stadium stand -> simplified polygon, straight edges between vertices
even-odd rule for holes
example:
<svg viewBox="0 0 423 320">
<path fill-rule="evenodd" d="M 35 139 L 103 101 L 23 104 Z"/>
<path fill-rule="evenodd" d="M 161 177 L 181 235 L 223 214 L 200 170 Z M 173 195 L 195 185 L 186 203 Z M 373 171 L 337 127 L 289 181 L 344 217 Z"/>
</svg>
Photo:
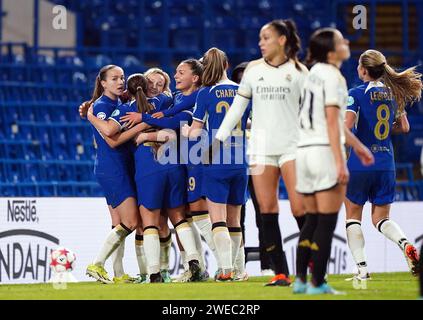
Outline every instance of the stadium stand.
<svg viewBox="0 0 423 320">
<path fill-rule="evenodd" d="M 366 48 L 377 47 L 399 68 L 422 63 L 423 35 L 417 32 L 417 21 L 423 20 L 423 3 L 419 1 L 362 1 L 370 5 L 370 25 L 378 27 L 358 31 L 351 28 L 353 2 L 349 1 L 255 0 L 190 1 L 170 0 L 166 1 L 106 0 L 81 1 L 73 0 L 56 0 L 50 2 L 63 5 L 76 13 L 78 24 L 78 43 L 83 45 L 72 48 L 31 47 L 24 43 L 0 43 L 0 164 L 0 196 L 103 196 L 92 174 L 95 153 L 91 129 L 86 121 L 81 120 L 76 112 L 79 104 L 89 98 L 98 69 L 105 64 L 114 63 L 123 67 L 127 75 L 158 65 L 172 75 L 178 61 L 191 57 L 198 57 L 211 46 L 217 46 L 227 52 L 233 65 L 258 57 L 258 31 L 263 24 L 275 18 L 291 17 L 295 19 L 304 45 L 315 28 L 336 25 L 351 39 L 352 59 L 342 68 L 350 86 L 358 84 L 355 68 L 358 55 Z M 398 172 L 397 200 L 423 200 L 423 184 L 418 163 L 423 142 L 423 104 L 419 103 L 408 110 L 412 130 L 409 135 L 394 137 Z M 279 197 L 287 199 L 286 191 L 282 183 Z M 336 19 L 345 15 L 347 19 Z"/>
</svg>

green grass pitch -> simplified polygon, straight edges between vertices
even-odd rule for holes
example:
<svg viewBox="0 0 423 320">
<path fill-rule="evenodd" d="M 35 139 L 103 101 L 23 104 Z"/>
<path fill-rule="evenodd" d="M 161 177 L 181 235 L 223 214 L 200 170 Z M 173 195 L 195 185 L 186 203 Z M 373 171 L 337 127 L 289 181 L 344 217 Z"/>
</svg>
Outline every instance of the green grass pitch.
<svg viewBox="0 0 423 320">
<path fill-rule="evenodd" d="M 95 282 L 83 282 L 68 284 L 67 290 L 58 290 L 53 288 L 52 284 L 0 285 L 0 300 L 22 300 L 39 299 L 56 300 L 71 300 L 76 299 L 80 300 L 123 299 L 128 300 L 137 299 L 160 300 L 249 300 L 305 300 L 309 299 L 352 300 L 416 300 L 419 295 L 418 280 L 409 273 L 374 273 L 368 282 L 368 290 L 356 290 L 352 288 L 352 283 L 345 281 L 346 275 L 330 275 L 328 281 L 337 290 L 344 291 L 348 294 L 342 296 L 324 295 L 318 296 L 294 295 L 291 288 L 285 287 L 265 287 L 264 285 L 269 277 L 252 277 L 246 282 L 216 283 L 210 280 L 202 283 L 139 284 L 118 284 L 106 285 Z"/>
</svg>

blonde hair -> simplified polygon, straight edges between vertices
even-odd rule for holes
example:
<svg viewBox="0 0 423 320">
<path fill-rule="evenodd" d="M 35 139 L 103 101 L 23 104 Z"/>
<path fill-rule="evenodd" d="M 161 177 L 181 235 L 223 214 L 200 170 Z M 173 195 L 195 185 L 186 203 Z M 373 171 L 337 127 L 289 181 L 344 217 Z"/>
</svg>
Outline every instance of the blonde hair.
<svg viewBox="0 0 423 320">
<path fill-rule="evenodd" d="M 147 79 L 149 75 L 155 74 L 159 74 L 164 77 L 165 81 L 163 94 L 171 95 L 170 84 L 171 81 L 169 76 L 166 72 L 159 68 L 151 68 L 144 72 L 144 75 Z"/>
<path fill-rule="evenodd" d="M 221 50 L 217 48 L 213 47 L 206 52 L 203 57 L 202 61 L 204 68 L 203 72 L 202 79 L 203 86 L 212 86 L 221 80 L 223 76 L 226 71 L 226 68 L 228 64 L 228 60 L 226 54 Z"/>
<path fill-rule="evenodd" d="M 421 92 L 423 88 L 421 79 L 422 74 L 416 71 L 415 72 L 416 66 L 407 69 L 401 72 L 397 72 L 388 64 L 384 55 L 380 52 L 376 50 L 366 50 L 360 57 L 359 62 L 368 72 L 370 77 L 376 80 L 380 79 L 391 92 L 398 106 L 399 111 L 403 112 L 407 103 L 412 103 L 421 99 Z"/>
</svg>

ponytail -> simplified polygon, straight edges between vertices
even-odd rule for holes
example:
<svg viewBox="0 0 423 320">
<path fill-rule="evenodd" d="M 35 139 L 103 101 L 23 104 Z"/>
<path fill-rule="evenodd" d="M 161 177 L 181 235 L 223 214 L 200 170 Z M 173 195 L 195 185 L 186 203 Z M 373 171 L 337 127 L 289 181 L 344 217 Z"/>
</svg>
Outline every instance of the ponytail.
<svg viewBox="0 0 423 320">
<path fill-rule="evenodd" d="M 90 99 L 89 104 L 93 103 L 103 94 L 104 90 L 103 86 L 101 85 L 101 81 L 102 81 L 106 80 L 107 76 L 107 72 L 112 69 L 118 67 L 115 65 L 107 65 L 103 67 L 102 67 L 99 72 L 96 78 L 95 85 L 92 96 L 91 101 Z"/>
<path fill-rule="evenodd" d="M 286 25 L 288 29 L 287 42 L 286 53 L 288 57 L 294 61 L 296 69 L 300 71 L 302 71 L 299 61 L 298 57 L 298 53 L 301 49 L 301 41 L 297 31 L 296 25 L 294 21 L 290 19 L 285 19 L 287 20 L 283 20 Z"/>
<path fill-rule="evenodd" d="M 415 66 L 398 73 L 391 67 L 387 64 L 385 64 L 384 69 L 384 73 L 382 77 L 382 80 L 387 87 L 391 90 L 396 102 L 398 106 L 399 111 L 402 112 L 405 110 L 405 106 L 409 103 L 413 103 L 421 99 L 422 83 L 421 79 L 422 75 L 421 73 L 415 71 L 416 67 Z"/>
<path fill-rule="evenodd" d="M 274 20 L 267 24 L 268 26 L 272 26 L 277 32 L 280 36 L 284 35 L 287 40 L 285 46 L 285 53 L 288 58 L 293 60 L 295 64 L 296 69 L 300 71 L 303 70 L 300 65 L 298 57 L 298 54 L 301 49 L 301 41 L 298 34 L 295 22 L 289 18 L 284 20 L 280 19 L 278 20 Z"/>
<path fill-rule="evenodd" d="M 398 106 L 398 111 L 403 112 L 407 103 L 412 103 L 421 99 L 421 92 L 423 88 L 421 80 L 422 74 L 416 71 L 415 72 L 416 67 L 409 68 L 401 72 L 397 72 L 388 64 L 384 55 L 380 52 L 376 50 L 366 50 L 360 57 L 359 62 L 368 72 L 370 77 L 375 80 L 380 79 L 391 92 Z"/>
<path fill-rule="evenodd" d="M 217 48 L 213 47 L 206 52 L 203 57 L 202 61 L 204 68 L 202 79 L 203 86 L 213 86 L 221 80 L 225 73 L 228 65 L 228 60 L 226 54 L 221 50 Z"/>
</svg>

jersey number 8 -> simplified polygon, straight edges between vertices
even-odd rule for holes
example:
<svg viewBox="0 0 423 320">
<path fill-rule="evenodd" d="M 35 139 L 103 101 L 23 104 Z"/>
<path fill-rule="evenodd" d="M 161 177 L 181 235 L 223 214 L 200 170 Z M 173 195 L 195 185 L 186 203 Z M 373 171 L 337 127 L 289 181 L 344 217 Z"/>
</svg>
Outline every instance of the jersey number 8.
<svg viewBox="0 0 423 320">
<path fill-rule="evenodd" d="M 377 109 L 376 113 L 378 122 L 377 122 L 375 127 L 374 129 L 374 133 L 375 137 L 379 140 L 383 140 L 387 138 L 389 134 L 389 129 L 390 129 L 389 125 L 390 113 L 389 107 L 385 104 L 381 104 Z M 384 111 L 384 116 L 383 114 Z"/>
</svg>

